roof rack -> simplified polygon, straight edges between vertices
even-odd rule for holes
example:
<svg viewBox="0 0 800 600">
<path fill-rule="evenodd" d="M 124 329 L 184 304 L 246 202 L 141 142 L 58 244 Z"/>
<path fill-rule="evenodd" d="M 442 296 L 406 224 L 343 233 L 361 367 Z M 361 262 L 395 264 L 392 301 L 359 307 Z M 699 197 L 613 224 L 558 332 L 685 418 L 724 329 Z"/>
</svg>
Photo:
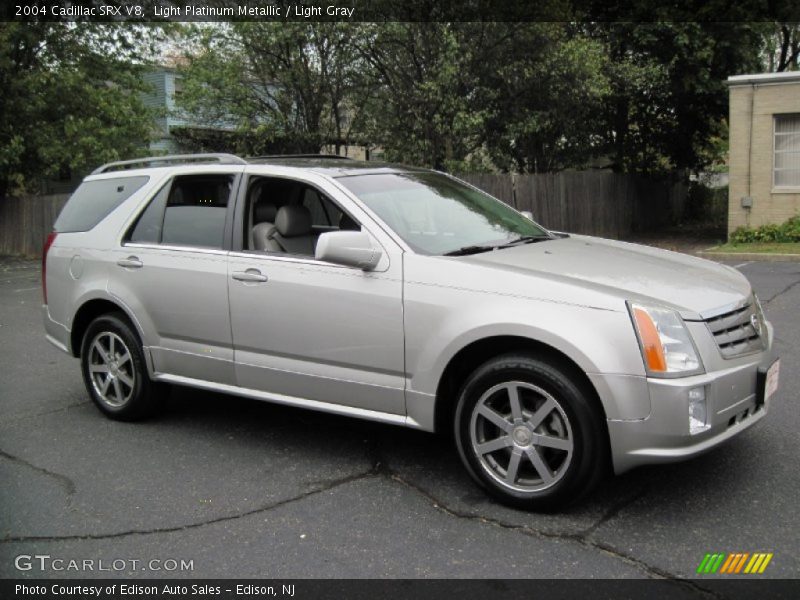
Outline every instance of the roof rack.
<svg viewBox="0 0 800 600">
<path fill-rule="evenodd" d="M 348 160 L 353 160 L 352 158 L 333 154 L 285 154 L 281 155 L 262 155 L 251 157 L 253 159 L 295 159 L 299 158 L 306 159 L 314 159 L 333 160 L 337 159 Z"/>
<path fill-rule="evenodd" d="M 117 170 L 132 168 L 136 165 L 149 166 L 165 166 L 176 163 L 217 162 L 220 164 L 249 164 L 246 160 L 236 155 L 221 153 L 202 153 L 200 154 L 186 154 L 158 156 L 111 162 L 103 165 L 93 171 L 91 175 Z"/>
</svg>

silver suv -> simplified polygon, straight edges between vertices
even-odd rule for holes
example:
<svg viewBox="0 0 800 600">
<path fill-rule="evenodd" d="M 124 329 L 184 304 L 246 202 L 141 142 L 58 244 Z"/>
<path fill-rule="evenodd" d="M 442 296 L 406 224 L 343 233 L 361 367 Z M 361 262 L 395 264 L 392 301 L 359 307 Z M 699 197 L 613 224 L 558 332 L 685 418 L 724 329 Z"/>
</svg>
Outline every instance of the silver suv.
<svg viewBox="0 0 800 600">
<path fill-rule="evenodd" d="M 45 244 L 43 261 L 44 321 L 48 340 L 80 360 L 87 391 L 100 410 L 113 419 L 132 420 L 152 414 L 162 400 L 167 384 L 179 384 L 432 431 L 451 432 L 466 469 L 477 482 L 502 501 L 534 510 L 554 510 L 586 492 L 611 467 L 618 474 L 638 465 L 684 459 L 714 447 L 761 420 L 777 387 L 779 363 L 771 356 L 773 333 L 747 280 L 734 269 L 693 257 L 615 241 L 550 232 L 505 204 L 448 175 L 428 170 L 321 157 L 276 157 L 245 160 L 231 155 L 193 155 L 111 163 L 89 175 L 65 206 Z"/>
</svg>

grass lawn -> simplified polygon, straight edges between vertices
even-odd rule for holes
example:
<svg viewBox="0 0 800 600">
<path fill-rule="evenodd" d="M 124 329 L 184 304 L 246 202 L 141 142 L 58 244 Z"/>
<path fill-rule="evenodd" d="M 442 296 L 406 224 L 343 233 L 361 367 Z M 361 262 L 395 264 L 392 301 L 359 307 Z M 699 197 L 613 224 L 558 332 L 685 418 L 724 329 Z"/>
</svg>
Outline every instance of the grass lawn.
<svg viewBox="0 0 800 600">
<path fill-rule="evenodd" d="M 708 252 L 752 253 L 777 254 L 800 254 L 800 242 L 794 242 L 792 243 L 728 243 L 710 248 Z"/>
</svg>

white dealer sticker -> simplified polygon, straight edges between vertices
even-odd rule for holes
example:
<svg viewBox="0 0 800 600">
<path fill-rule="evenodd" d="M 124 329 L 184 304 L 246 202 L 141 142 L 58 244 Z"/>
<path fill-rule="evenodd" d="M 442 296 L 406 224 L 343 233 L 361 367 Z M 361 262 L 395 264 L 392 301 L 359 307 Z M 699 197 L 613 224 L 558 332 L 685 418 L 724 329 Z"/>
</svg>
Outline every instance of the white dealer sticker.
<svg viewBox="0 0 800 600">
<path fill-rule="evenodd" d="M 767 372 L 765 384 L 765 390 L 764 395 L 765 401 L 769 400 L 772 395 L 778 390 L 779 378 L 780 361 L 776 360 Z"/>
</svg>

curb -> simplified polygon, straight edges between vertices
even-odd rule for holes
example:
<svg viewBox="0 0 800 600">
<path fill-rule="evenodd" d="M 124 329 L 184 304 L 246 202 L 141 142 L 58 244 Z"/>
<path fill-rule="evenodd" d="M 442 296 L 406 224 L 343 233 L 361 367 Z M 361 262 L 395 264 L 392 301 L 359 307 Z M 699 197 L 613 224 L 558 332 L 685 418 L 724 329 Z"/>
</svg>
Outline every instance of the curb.
<svg viewBox="0 0 800 600">
<path fill-rule="evenodd" d="M 695 253 L 700 257 L 715 260 L 738 260 L 749 261 L 772 262 L 800 262 L 800 254 L 779 254 L 757 253 L 735 252 L 716 252 L 706 250 Z"/>
</svg>

